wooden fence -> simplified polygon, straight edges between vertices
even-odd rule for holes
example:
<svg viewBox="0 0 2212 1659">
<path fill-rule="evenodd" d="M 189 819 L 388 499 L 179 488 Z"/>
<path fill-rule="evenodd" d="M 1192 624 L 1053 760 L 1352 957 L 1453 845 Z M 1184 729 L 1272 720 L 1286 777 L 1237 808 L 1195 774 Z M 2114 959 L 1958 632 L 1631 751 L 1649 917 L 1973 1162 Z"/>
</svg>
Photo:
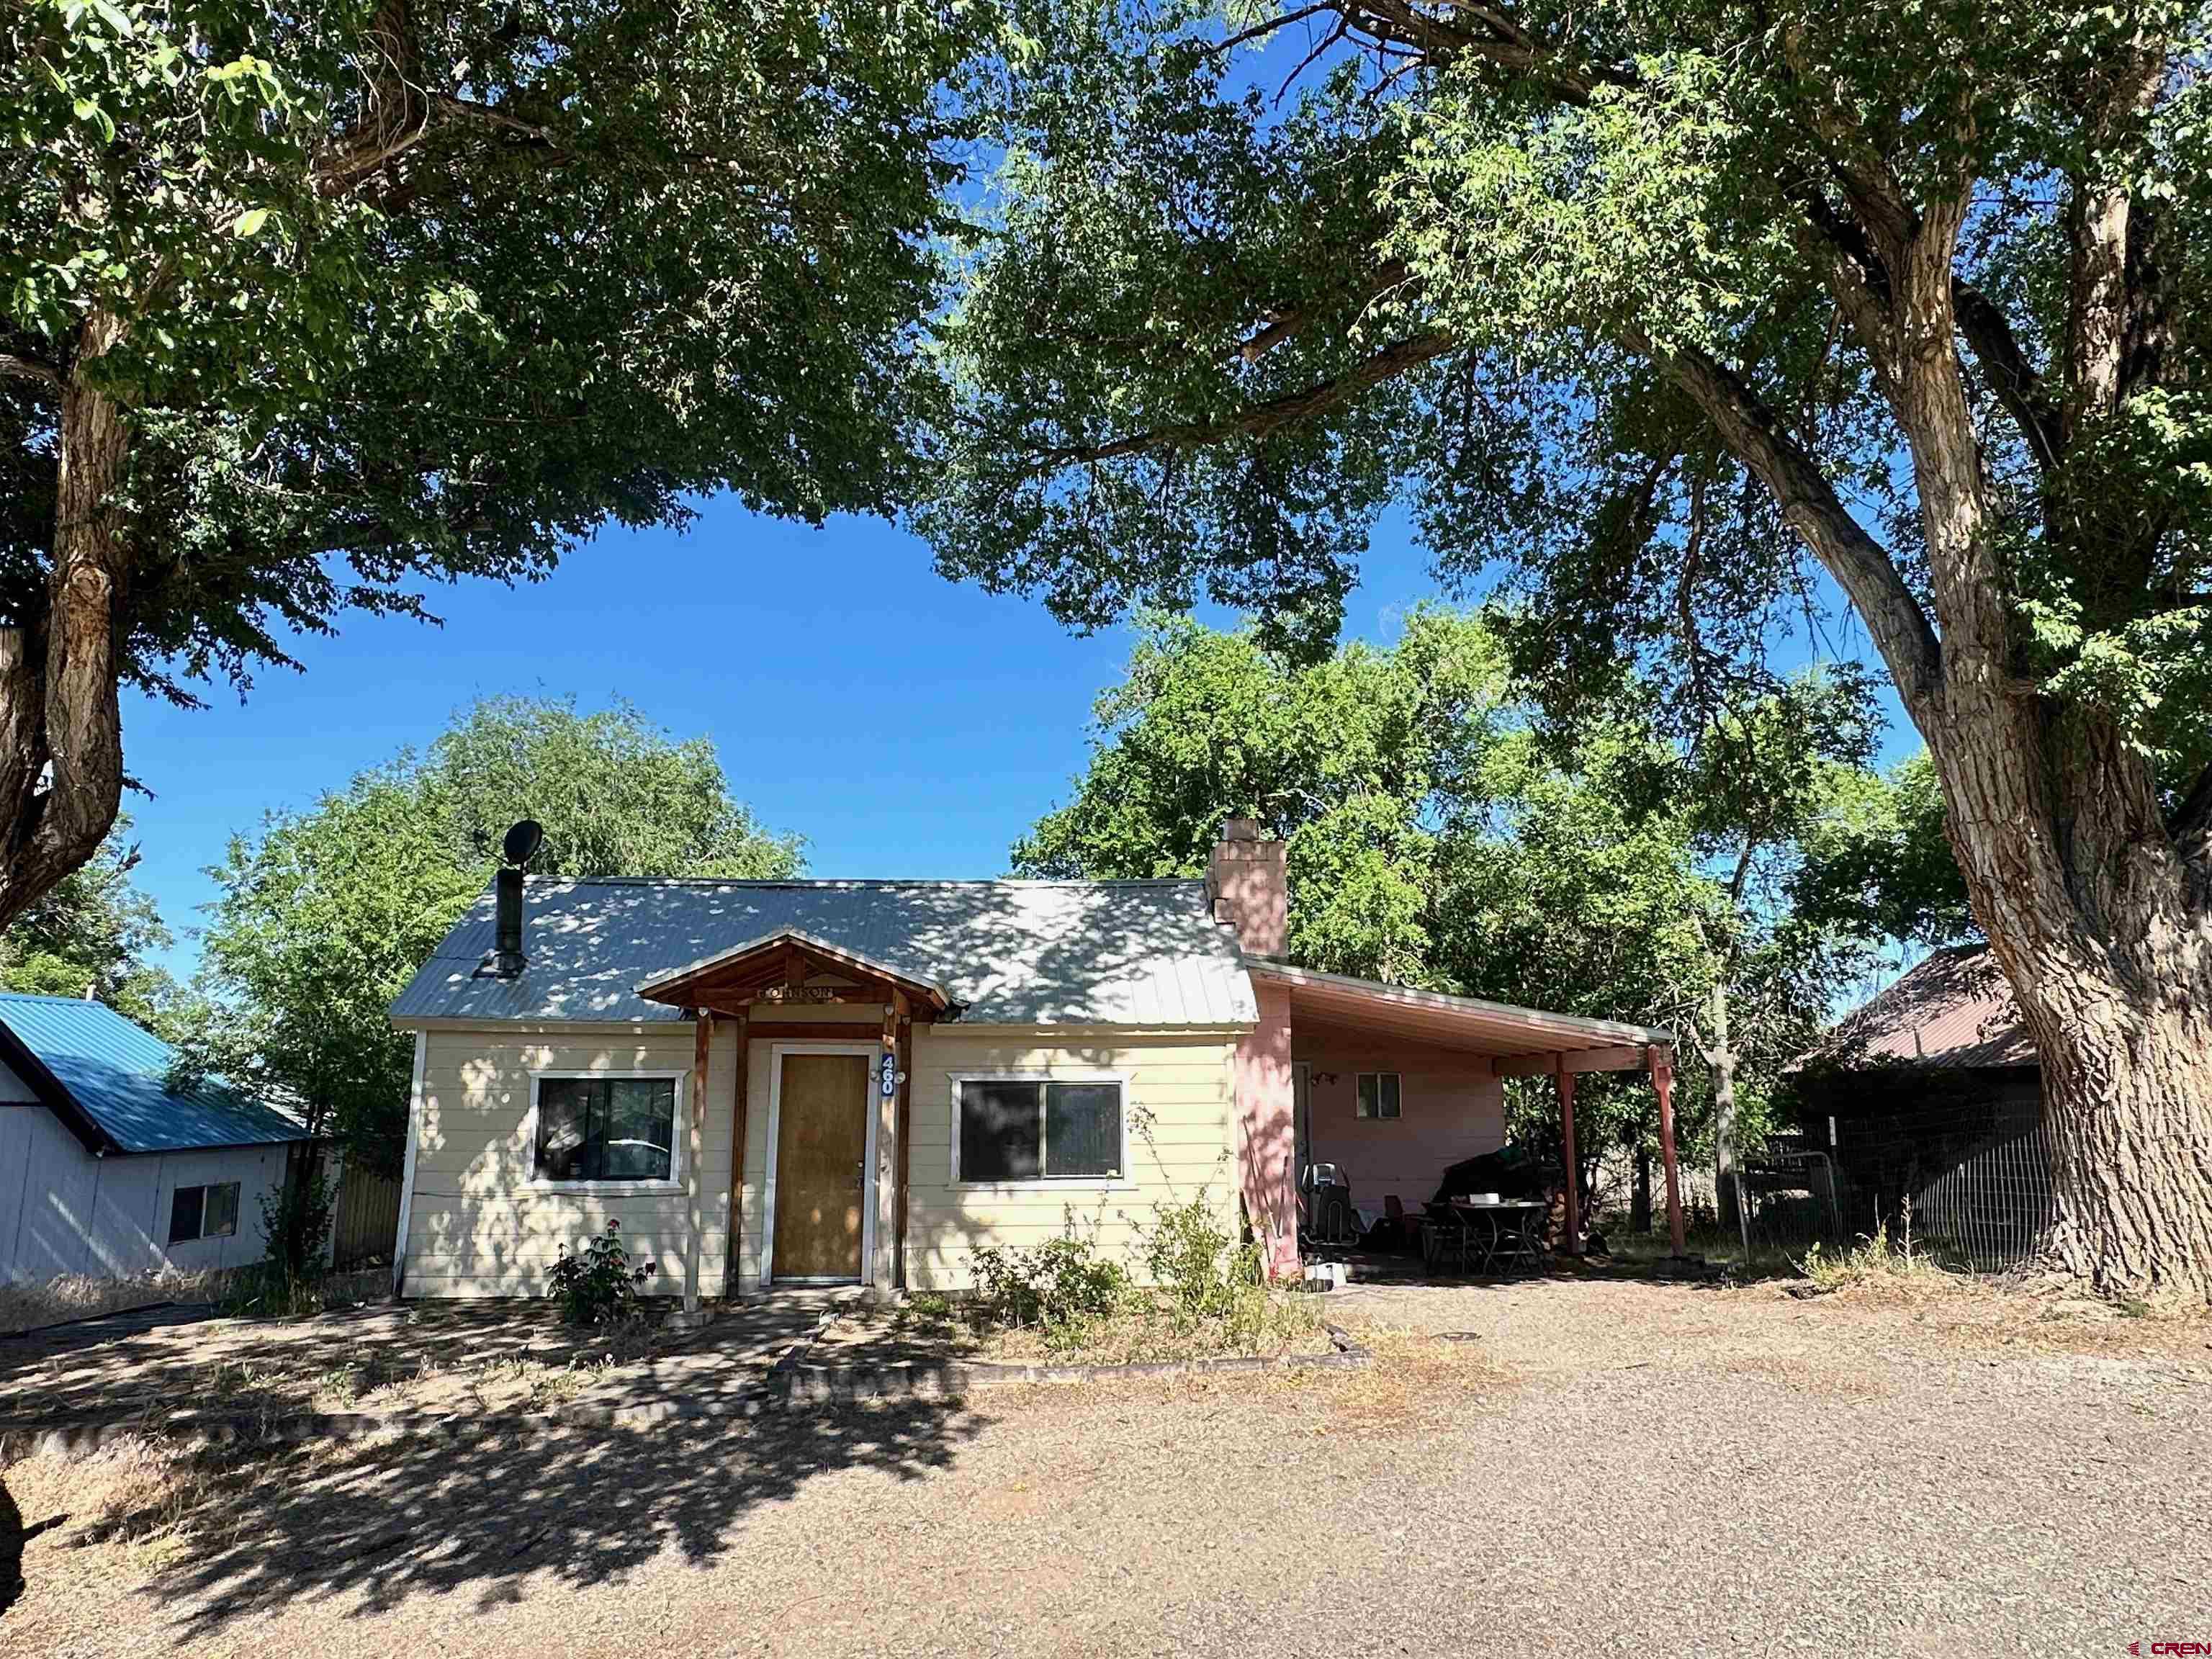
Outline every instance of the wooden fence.
<svg viewBox="0 0 2212 1659">
<path fill-rule="evenodd" d="M 349 1164 L 343 1170 L 333 1202 L 332 1267 L 341 1271 L 392 1260 L 400 1204 L 400 1182 L 392 1177 L 375 1174 L 364 1167 Z"/>
</svg>

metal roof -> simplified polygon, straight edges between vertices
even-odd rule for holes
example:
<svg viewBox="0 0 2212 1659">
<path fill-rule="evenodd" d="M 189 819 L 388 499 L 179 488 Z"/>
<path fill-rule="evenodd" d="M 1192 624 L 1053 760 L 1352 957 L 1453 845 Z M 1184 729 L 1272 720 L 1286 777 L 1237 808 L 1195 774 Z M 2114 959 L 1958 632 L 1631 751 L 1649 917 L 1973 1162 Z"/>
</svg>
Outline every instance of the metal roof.
<svg viewBox="0 0 2212 1659">
<path fill-rule="evenodd" d="M 1668 1030 L 1565 1014 L 1309 969 L 1272 960 L 1252 959 L 1249 965 L 1254 974 L 1291 988 L 1293 1012 L 1322 1024 L 1342 1023 L 1500 1056 L 1536 1054 L 1571 1054 L 1608 1048 L 1672 1047 L 1675 1036 Z"/>
<path fill-rule="evenodd" d="M 308 1139 L 307 1131 L 296 1121 L 248 1098 L 221 1079 L 207 1079 L 185 1089 L 170 1086 L 177 1051 L 106 1005 L 76 999 L 0 992 L 0 1023 L 9 1040 L 0 1043 L 0 1055 L 25 1077 L 23 1080 L 95 1150 L 139 1153 Z"/>
<path fill-rule="evenodd" d="M 532 878 L 525 884 L 524 972 L 509 981 L 477 975 L 494 944 L 493 897 L 483 895 L 394 1002 L 390 1017 L 401 1026 L 427 1020 L 659 1022 L 682 1020 L 684 1011 L 640 997 L 636 987 L 761 936 L 790 929 L 947 990 L 967 1024 L 1234 1026 L 1255 1021 L 1256 1004 L 1234 938 L 1211 916 L 1201 881 L 1112 882 L 933 881 L 732 882 L 642 879 L 578 881 Z"/>
<path fill-rule="evenodd" d="M 1881 1069 L 1963 1070 L 2036 1065 L 2039 1060 L 2002 969 L 1984 944 L 1940 949 L 1844 1019 L 1812 1051 L 1791 1065 L 1795 1071 Z"/>
</svg>

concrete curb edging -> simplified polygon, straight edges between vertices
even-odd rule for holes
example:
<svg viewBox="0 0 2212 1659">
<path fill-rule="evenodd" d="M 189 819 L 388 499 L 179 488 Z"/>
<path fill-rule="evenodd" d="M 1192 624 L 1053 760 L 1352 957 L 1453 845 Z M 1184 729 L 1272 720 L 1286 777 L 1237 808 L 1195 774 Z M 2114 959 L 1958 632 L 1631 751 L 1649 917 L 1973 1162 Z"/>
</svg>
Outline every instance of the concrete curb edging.
<svg viewBox="0 0 2212 1659">
<path fill-rule="evenodd" d="M 1086 1364 L 1050 1364 L 982 1361 L 925 1362 L 863 1366 L 806 1365 L 800 1363 L 815 1338 L 797 1344 L 776 1362 L 759 1388 L 726 1402 L 666 1397 L 623 1405 L 575 1402 L 554 1408 L 553 1415 L 564 1424 L 596 1427 L 641 1427 L 687 1419 L 751 1418 L 767 1412 L 866 1401 L 955 1398 L 977 1389 L 1018 1383 L 1060 1384 L 1212 1375 L 1248 1375 L 1275 1370 L 1360 1369 L 1373 1364 L 1373 1355 L 1339 1327 L 1323 1324 L 1332 1346 L 1328 1353 L 1273 1357 L 1226 1356 L 1175 1361 Z"/>
<path fill-rule="evenodd" d="M 70 1461 L 84 1458 L 132 1437 L 149 1436 L 177 1441 L 191 1449 L 262 1443 L 301 1444 L 317 1441 L 363 1439 L 388 1434 L 455 1436 L 472 1431 L 498 1431 L 544 1425 L 544 1418 L 534 1413 L 467 1414 L 410 1411 L 370 1413 L 271 1412 L 224 1413 L 187 1411 L 164 1413 L 149 1413 L 45 1427 L 18 1428 L 0 1431 L 0 1466 L 34 1456 L 58 1456 Z"/>
</svg>

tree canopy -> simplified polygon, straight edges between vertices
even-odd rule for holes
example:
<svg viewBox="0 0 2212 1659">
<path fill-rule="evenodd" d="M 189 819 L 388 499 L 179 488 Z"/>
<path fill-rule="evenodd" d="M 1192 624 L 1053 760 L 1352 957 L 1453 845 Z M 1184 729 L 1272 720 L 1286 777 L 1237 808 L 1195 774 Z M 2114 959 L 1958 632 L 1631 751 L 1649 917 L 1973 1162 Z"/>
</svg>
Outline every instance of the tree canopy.
<svg viewBox="0 0 2212 1659">
<path fill-rule="evenodd" d="M 769 5 L 732 11 L 556 0 L 355 0 L 312 6 L 26 0 L 0 22 L 0 747 L 1 922 L 90 854 L 114 814 L 122 779 L 117 687 L 188 699 L 210 678 L 245 684 L 349 609 L 428 615 L 432 586 L 459 576 L 534 577 L 603 524 L 684 523 L 691 492 L 730 490 L 754 509 L 817 520 L 836 510 L 884 511 L 909 489 L 904 433 L 928 394 L 914 332 L 939 295 L 935 238 L 958 133 L 939 88 L 971 30 L 961 6 Z"/>
<path fill-rule="evenodd" d="M 1767 1124 L 1781 1066 L 1805 1048 L 1873 941 L 1852 927 L 1801 921 L 1786 902 L 1831 809 L 1856 801 L 1876 779 L 1863 765 L 1871 715 L 1862 684 L 1848 678 L 1799 679 L 1746 719 L 1761 744 L 1787 731 L 1796 745 L 1787 762 L 1753 772 L 1722 763 L 1717 737 L 1703 750 L 1671 742 L 1631 697 L 1564 729 L 1515 699 L 1498 613 L 1417 609 L 1387 649 L 1356 641 L 1309 665 L 1268 648 L 1255 630 L 1219 632 L 1184 618 L 1148 617 L 1124 678 L 1097 700 L 1093 754 L 1069 801 L 1042 817 L 1012 850 L 1020 874 L 1119 878 L 1200 875 L 1224 817 L 1254 817 L 1285 837 L 1291 880 L 1289 955 L 1303 965 L 1608 1018 L 1669 1026 L 1685 1034 L 1685 1139 L 1694 1153 L 1710 1136 L 1717 1068 L 1705 1040 L 1716 987 L 1728 988 L 1738 1018 L 1723 1036 L 1749 1134 Z M 1588 1157 L 1654 1133 L 1649 1094 L 1589 1079 L 1583 1111 Z M 1522 1123 L 1540 1136 L 1553 1133 L 1547 1108 Z"/>
<path fill-rule="evenodd" d="M 533 872 L 572 875 L 702 875 L 775 879 L 800 869 L 798 839 L 768 835 L 735 800 L 710 740 L 675 740 L 626 704 L 584 714 L 571 702 L 501 698 L 465 709 L 422 757 L 404 755 L 298 812 L 271 816 L 254 835 L 234 837 L 224 861 L 210 871 L 222 890 L 210 908 L 193 1034 L 201 1061 L 289 1103 L 370 1165 L 396 1174 L 404 1144 L 410 1044 L 386 1023 L 391 1002 L 487 884 L 498 863 L 499 835 L 518 817 L 536 817 L 547 830 Z"/>
<path fill-rule="evenodd" d="M 1407 509 L 1448 583 L 1507 576 L 1522 600 L 1507 635 L 1513 665 L 1553 710 L 1611 697 L 1632 672 L 1682 737 L 1777 689 L 1783 664 L 1826 638 L 1839 593 L 1925 742 L 1964 889 L 2036 1041 L 2056 1154 L 2054 1258 L 2114 1289 L 2211 1291 L 2212 994 L 2212 410 L 2204 398 L 2212 284 L 2212 14 L 2200 0 L 2108 5 L 1836 6 L 1353 0 L 1225 8 L 1187 0 L 1020 3 L 1012 46 L 973 82 L 1004 153 L 942 341 L 949 398 L 919 524 L 949 572 L 1030 592 L 1080 625 L 1201 593 L 1261 612 L 1270 640 L 1324 653 L 1371 528 L 1388 507 Z"/>
<path fill-rule="evenodd" d="M 176 989 L 169 973 L 149 958 L 173 942 L 153 898 L 137 888 L 131 876 L 138 858 L 130 818 L 122 816 L 92 860 L 70 873 L 21 914 L 0 938 L 0 983 L 11 990 L 74 997 L 89 995 L 142 1024 L 164 1030 Z"/>
</svg>

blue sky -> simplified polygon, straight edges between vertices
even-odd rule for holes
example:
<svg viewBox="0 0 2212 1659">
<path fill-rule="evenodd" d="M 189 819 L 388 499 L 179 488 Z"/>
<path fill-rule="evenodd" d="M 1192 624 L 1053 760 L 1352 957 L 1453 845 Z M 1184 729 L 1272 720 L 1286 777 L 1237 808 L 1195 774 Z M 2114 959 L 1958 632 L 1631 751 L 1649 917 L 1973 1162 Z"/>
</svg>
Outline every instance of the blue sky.
<svg viewBox="0 0 2212 1659">
<path fill-rule="evenodd" d="M 300 806 L 404 747 L 426 745 L 455 709 L 487 693 L 573 694 L 589 707 L 623 696 L 678 736 L 711 735 L 734 790 L 770 828 L 804 835 L 813 875 L 975 877 L 1003 873 L 1009 846 L 1036 816 L 1065 797 L 1085 760 L 1088 713 L 1097 691 L 1115 678 L 1132 642 L 1126 629 L 1084 639 L 1067 634 L 1036 604 L 944 580 L 922 543 L 878 520 L 838 520 L 819 530 L 763 519 L 726 499 L 709 501 L 689 532 L 612 530 L 572 552 L 548 580 L 510 588 L 478 581 L 432 592 L 443 626 L 357 617 L 341 618 L 338 635 L 295 643 L 306 672 L 266 671 L 243 703 L 226 688 L 207 688 L 210 708 L 186 712 L 143 698 L 125 706 L 126 766 L 153 795 L 126 797 L 142 854 L 137 878 L 179 938 L 165 964 L 182 976 L 197 963 L 191 931 L 214 890 L 204 874 L 233 833 L 252 830 L 265 811 Z M 1384 638 L 1404 608 L 1433 591 L 1424 555 L 1395 535 L 1376 549 L 1351 610 L 1348 630 Z"/>
<path fill-rule="evenodd" d="M 711 735 L 736 793 L 772 829 L 804 835 L 812 875 L 963 878 L 1003 873 L 1009 845 L 1041 813 L 1066 798 L 1085 761 L 1091 702 L 1117 676 L 1132 642 L 1127 629 L 1074 637 L 1035 604 L 942 580 L 922 543 L 878 520 L 838 520 L 818 530 L 761 518 L 726 498 L 707 503 L 688 532 L 611 530 L 571 553 L 549 580 L 513 588 L 477 581 L 432 592 L 442 627 L 392 618 L 342 617 L 338 635 L 295 643 L 305 672 L 266 672 L 243 704 L 226 688 L 210 689 L 210 708 L 188 712 L 140 698 L 125 707 L 126 767 L 153 794 L 126 797 L 142 857 L 137 876 L 179 938 L 165 964 L 182 978 L 195 968 L 199 909 L 213 895 L 203 870 L 269 811 L 298 807 L 409 746 L 423 747 L 460 706 L 490 693 L 574 695 L 589 707 L 623 696 L 678 736 Z M 1436 592 L 1425 555 L 1392 520 L 1380 526 L 1348 609 L 1346 633 L 1385 641 L 1407 608 Z"/>
</svg>

